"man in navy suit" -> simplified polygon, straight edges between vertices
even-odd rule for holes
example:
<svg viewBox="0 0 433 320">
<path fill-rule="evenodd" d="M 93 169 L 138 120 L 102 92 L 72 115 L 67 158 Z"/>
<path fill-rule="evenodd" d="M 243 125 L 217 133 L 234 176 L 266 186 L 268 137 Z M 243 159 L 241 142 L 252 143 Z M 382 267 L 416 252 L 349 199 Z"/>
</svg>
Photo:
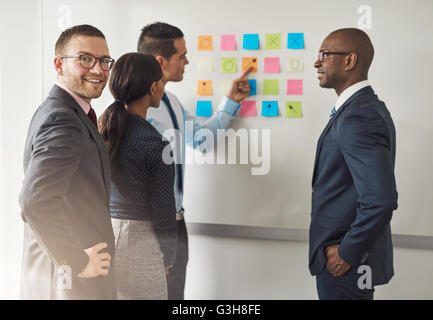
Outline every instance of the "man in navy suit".
<svg viewBox="0 0 433 320">
<path fill-rule="evenodd" d="M 316 276 L 318 294 L 320 299 L 373 299 L 374 286 L 388 283 L 393 275 L 393 250 L 390 225 L 393 211 L 397 208 L 397 193 L 394 173 L 395 155 L 395 128 L 389 112 L 383 102 L 378 99 L 367 80 L 368 71 L 374 55 L 374 48 L 367 34 L 359 29 L 347 28 L 334 31 L 326 37 L 320 48 L 318 58 L 314 65 L 318 73 L 319 85 L 324 88 L 333 88 L 339 97 L 331 112 L 330 119 L 318 141 L 312 184 L 312 206 L 309 248 L 309 267 L 312 274 Z"/>
</svg>

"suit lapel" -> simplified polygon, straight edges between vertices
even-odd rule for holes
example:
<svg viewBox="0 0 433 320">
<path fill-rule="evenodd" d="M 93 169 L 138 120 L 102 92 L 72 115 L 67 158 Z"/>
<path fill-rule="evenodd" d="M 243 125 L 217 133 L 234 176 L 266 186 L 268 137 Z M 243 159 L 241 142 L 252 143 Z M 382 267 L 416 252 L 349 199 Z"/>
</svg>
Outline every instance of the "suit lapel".
<svg viewBox="0 0 433 320">
<path fill-rule="evenodd" d="M 316 151 L 315 163 L 314 167 L 313 174 L 312 184 L 314 184 L 317 168 L 319 158 L 324 138 L 332 126 L 332 125 L 343 111 L 346 106 L 350 104 L 353 100 L 359 96 L 366 94 L 374 94 L 374 92 L 370 85 L 366 87 L 361 89 L 356 92 L 346 100 L 346 101 L 337 111 L 334 115 L 329 121 L 322 133 L 318 141 Z"/>
<path fill-rule="evenodd" d="M 110 193 L 110 165 L 108 152 L 104 141 L 97 129 L 93 123 L 83 110 L 78 104 L 73 97 L 69 95 L 66 91 L 59 87 L 55 85 L 51 90 L 49 95 L 55 98 L 60 99 L 69 106 L 74 109 L 81 120 L 86 126 L 89 131 L 92 138 L 95 142 L 98 148 L 99 155 L 103 172 L 104 183 L 107 195 L 111 194 Z M 107 203 L 109 200 L 109 195 L 107 198 Z"/>
</svg>

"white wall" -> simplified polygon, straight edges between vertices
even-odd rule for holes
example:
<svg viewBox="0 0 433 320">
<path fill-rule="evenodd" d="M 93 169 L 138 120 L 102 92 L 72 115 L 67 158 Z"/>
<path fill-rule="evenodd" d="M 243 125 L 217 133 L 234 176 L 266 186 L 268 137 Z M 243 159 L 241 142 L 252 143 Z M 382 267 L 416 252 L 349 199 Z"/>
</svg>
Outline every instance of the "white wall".
<svg viewBox="0 0 433 320">
<path fill-rule="evenodd" d="M 18 197 L 23 177 L 22 157 L 28 124 L 33 113 L 42 101 L 41 86 L 41 62 L 40 1 L 0 1 L 0 20 L 1 61 L 0 76 L 0 109 L 1 113 L 0 122 L 1 156 L 0 177 L 0 254 L 0 298 L 16 298 L 18 294 L 18 287 L 20 272 L 20 268 L 22 232 L 22 223 L 19 214 Z"/>
<path fill-rule="evenodd" d="M 246 239 L 236 238 L 214 237 L 199 235 L 190 235 L 190 259 L 188 269 L 185 295 L 186 299 L 317 299 L 315 278 L 311 276 L 308 270 L 308 242 L 300 242 Z M 433 250 L 425 250 L 394 248 L 394 257 L 395 275 L 388 285 L 376 287 L 375 299 L 433 299 Z"/>
</svg>

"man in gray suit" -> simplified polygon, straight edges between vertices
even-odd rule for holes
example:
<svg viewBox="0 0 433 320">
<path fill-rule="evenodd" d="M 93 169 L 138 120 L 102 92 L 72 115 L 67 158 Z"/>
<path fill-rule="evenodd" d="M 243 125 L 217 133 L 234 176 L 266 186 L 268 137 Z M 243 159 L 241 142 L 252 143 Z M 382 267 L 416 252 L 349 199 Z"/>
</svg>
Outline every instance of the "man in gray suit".
<svg viewBox="0 0 433 320">
<path fill-rule="evenodd" d="M 24 166 L 25 176 L 20 196 L 21 215 L 25 223 L 24 236 L 21 293 L 22 299 L 116 299 L 116 291 L 112 258 L 114 254 L 114 237 L 111 224 L 109 208 L 110 186 L 110 173 L 109 156 L 102 138 L 98 132 L 96 124 L 96 115 L 90 104 L 91 100 L 100 96 L 106 84 L 114 60 L 110 58 L 105 38 L 101 31 L 89 25 L 78 25 L 63 31 L 56 43 L 54 65 L 57 72 L 57 83 L 52 88 L 48 97 L 36 111 L 31 121 L 24 151 Z"/>
</svg>

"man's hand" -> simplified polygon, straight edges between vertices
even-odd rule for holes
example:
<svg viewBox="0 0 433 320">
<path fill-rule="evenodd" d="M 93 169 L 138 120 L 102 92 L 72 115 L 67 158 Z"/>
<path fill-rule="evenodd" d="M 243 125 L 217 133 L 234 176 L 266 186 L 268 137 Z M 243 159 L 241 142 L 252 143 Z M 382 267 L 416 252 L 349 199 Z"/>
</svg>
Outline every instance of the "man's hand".
<svg viewBox="0 0 433 320">
<path fill-rule="evenodd" d="M 340 257 L 338 253 L 338 249 L 340 245 L 336 244 L 338 245 L 332 245 L 326 248 L 327 263 L 326 267 L 331 274 L 335 277 L 337 277 L 341 276 L 347 272 L 351 266 L 351 265 L 347 263 Z"/>
<path fill-rule="evenodd" d="M 108 276 L 111 258 L 110 254 L 106 252 L 102 253 L 98 252 L 108 247 L 107 243 L 101 242 L 89 248 L 84 250 L 89 257 L 89 262 L 85 269 L 77 277 L 84 278 L 94 278 L 100 276 Z"/>
<path fill-rule="evenodd" d="M 250 91 L 250 87 L 248 83 L 248 79 L 246 77 L 253 69 L 252 65 L 238 78 L 233 81 L 231 88 L 228 94 L 227 95 L 230 99 L 238 103 L 244 99 L 249 95 Z"/>
<path fill-rule="evenodd" d="M 170 273 L 170 271 L 173 267 L 173 265 L 171 265 L 167 267 L 165 271 L 166 271 L 166 275 L 169 275 Z"/>
</svg>

